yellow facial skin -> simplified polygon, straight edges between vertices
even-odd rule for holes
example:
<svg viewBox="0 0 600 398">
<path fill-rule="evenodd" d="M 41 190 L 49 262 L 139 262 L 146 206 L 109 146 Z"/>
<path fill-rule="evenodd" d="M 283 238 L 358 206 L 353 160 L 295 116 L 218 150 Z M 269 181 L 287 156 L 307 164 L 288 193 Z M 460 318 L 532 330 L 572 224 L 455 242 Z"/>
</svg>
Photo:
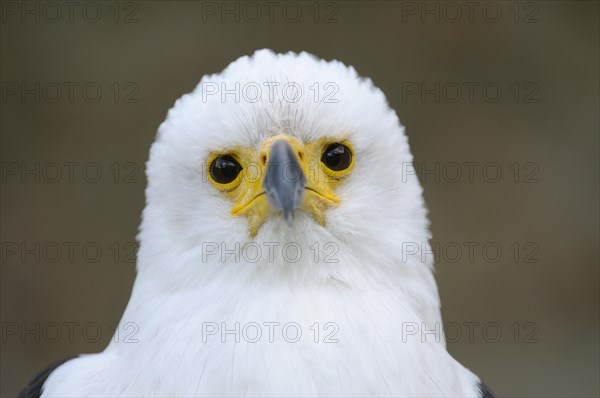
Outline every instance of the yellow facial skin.
<svg viewBox="0 0 600 398">
<path fill-rule="evenodd" d="M 344 138 L 328 137 L 304 144 L 295 138 L 283 134 L 279 134 L 265 141 L 258 152 L 256 148 L 236 147 L 224 151 L 211 153 L 207 163 L 207 171 L 208 180 L 224 195 L 235 203 L 230 212 L 234 216 L 246 216 L 248 220 L 250 237 L 254 238 L 272 211 L 263 187 L 263 181 L 265 177 L 271 149 L 274 142 L 278 140 L 285 140 L 291 145 L 306 179 L 305 195 L 302 205 L 298 210 L 305 211 L 312 215 L 315 221 L 322 226 L 326 225 L 326 208 L 339 205 L 341 199 L 335 195 L 334 190 L 351 172 L 354 166 L 354 150 L 350 143 Z M 210 170 L 213 161 L 218 157 L 226 154 L 232 156 L 242 167 L 240 174 L 231 183 L 221 184 L 212 178 Z M 351 151 L 351 162 L 348 168 L 340 171 L 330 170 L 321 160 L 325 149 L 332 143 L 339 143 L 344 145 Z"/>
</svg>

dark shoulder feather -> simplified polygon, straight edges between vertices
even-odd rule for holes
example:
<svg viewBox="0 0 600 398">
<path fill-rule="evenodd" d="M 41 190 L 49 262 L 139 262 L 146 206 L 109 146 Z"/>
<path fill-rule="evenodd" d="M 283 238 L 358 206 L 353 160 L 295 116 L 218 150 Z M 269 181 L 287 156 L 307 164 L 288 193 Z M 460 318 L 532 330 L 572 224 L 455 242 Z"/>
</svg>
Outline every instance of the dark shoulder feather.
<svg viewBox="0 0 600 398">
<path fill-rule="evenodd" d="M 484 383 L 480 381 L 478 386 L 480 391 L 480 397 L 483 398 L 495 398 L 495 396 L 488 386 Z"/>
<path fill-rule="evenodd" d="M 19 393 L 18 398 L 39 398 L 41 394 L 42 387 L 52 372 L 61 365 L 68 361 L 77 357 L 78 356 L 73 356 L 53 363 L 46 368 L 34 377 L 26 387 Z"/>
</svg>

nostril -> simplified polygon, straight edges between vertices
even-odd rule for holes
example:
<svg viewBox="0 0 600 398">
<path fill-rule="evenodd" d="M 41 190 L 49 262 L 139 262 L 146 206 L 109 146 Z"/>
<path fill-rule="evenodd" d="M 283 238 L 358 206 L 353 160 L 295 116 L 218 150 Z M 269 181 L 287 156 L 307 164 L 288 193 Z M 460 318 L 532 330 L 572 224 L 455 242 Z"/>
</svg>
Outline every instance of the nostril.
<svg viewBox="0 0 600 398">
<path fill-rule="evenodd" d="M 267 160 L 267 157 L 264 153 L 261 158 L 262 165 L 265 165 Z"/>
<path fill-rule="evenodd" d="M 302 151 L 298 151 L 298 156 L 300 160 L 303 160 L 304 158 L 304 153 Z"/>
</svg>

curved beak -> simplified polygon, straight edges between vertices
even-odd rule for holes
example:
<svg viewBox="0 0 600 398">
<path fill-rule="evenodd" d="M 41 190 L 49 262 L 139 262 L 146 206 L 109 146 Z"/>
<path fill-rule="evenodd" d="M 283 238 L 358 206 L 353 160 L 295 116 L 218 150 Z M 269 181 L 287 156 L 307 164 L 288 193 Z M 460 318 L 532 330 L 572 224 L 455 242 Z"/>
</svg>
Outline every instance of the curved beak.
<svg viewBox="0 0 600 398">
<path fill-rule="evenodd" d="M 290 225 L 294 218 L 294 210 L 302 206 L 304 199 L 306 183 L 306 177 L 303 171 L 297 155 L 288 141 L 284 139 L 278 139 L 272 144 L 268 158 L 266 173 L 262 185 L 265 190 L 269 204 L 273 209 L 282 210 L 286 222 Z"/>
<path fill-rule="evenodd" d="M 281 212 L 288 225 L 292 224 L 296 210 L 302 210 L 310 214 L 319 225 L 326 226 L 326 211 L 329 207 L 337 205 L 341 200 L 333 191 L 333 183 L 322 177 L 319 171 L 322 144 L 320 142 L 304 144 L 294 138 L 284 134 L 280 134 L 266 140 L 262 145 L 259 153 L 253 153 L 249 159 L 250 163 L 257 158 L 259 174 L 256 178 L 241 179 L 240 186 L 231 193 L 235 198 L 235 204 L 230 211 L 233 216 L 244 216 L 248 217 L 250 237 L 255 237 L 267 218 L 274 212 Z"/>
</svg>

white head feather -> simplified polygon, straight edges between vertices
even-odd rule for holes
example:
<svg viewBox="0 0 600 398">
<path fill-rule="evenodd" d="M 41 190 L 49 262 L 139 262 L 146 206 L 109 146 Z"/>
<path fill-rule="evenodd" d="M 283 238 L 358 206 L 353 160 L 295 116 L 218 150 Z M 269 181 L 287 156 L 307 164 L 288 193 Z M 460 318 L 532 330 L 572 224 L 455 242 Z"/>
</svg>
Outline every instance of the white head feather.
<svg viewBox="0 0 600 398">
<path fill-rule="evenodd" d="M 139 235 L 138 275 L 132 296 L 121 324 L 135 323 L 137 343 L 112 342 L 105 352 L 67 362 L 52 375 L 44 388 L 47 395 L 177 395 L 381 395 L 436 396 L 478 395 L 477 377 L 453 360 L 445 349 L 431 255 L 403 255 L 404 242 L 426 249 L 429 233 L 422 191 L 416 176 L 405 172 L 412 159 L 407 138 L 395 112 L 389 107 L 384 95 L 369 79 L 360 78 L 354 69 L 336 61 L 326 62 L 306 53 L 275 54 L 267 49 L 236 60 L 220 74 L 205 76 L 195 90 L 178 100 L 161 126 L 147 165 L 147 202 Z M 270 216 L 254 238 L 249 238 L 247 218 L 231 216 L 231 202 L 204 178 L 209 152 L 237 146 L 258 148 L 268 137 L 284 133 L 306 143 L 325 136 L 347 135 L 355 150 L 355 170 L 335 192 L 342 200 L 339 206 L 328 210 L 326 226 L 320 226 L 308 214 L 299 212 L 290 228 L 279 215 Z M 287 342 L 275 325 L 273 342 L 266 334 L 269 322 L 298 323 L 304 336 L 296 343 Z M 289 81 L 302 87 L 297 103 L 269 96 L 269 83 L 279 83 L 278 90 Z M 240 330 L 253 322 L 261 326 L 262 339 L 249 343 Z M 303 250 L 296 262 L 285 261 L 281 247 L 291 241 Z M 260 100 L 252 103 L 242 91 L 247 82 L 264 88 Z M 263 250 L 257 262 L 249 262 L 240 251 L 248 242 Z M 217 256 L 203 253 L 209 243 L 220 247 Z M 324 343 L 325 334 L 334 330 L 337 343 Z M 223 335 L 223 328 L 234 329 L 239 322 L 238 343 L 235 334 Z M 206 337 L 207 325 L 219 326 L 219 333 Z M 416 325 L 420 333 L 406 337 L 407 325 Z M 333 93 L 338 102 L 323 102 L 325 92 Z M 320 341 L 315 344 L 314 322 L 319 322 Z M 423 329 L 439 331 L 422 340 Z M 239 99 L 232 92 L 222 97 L 223 89 L 238 91 Z M 206 91 L 209 86 L 220 90 L 215 96 Z M 324 261 L 334 250 L 336 262 Z M 236 252 L 222 255 L 222 249 Z"/>
</svg>

